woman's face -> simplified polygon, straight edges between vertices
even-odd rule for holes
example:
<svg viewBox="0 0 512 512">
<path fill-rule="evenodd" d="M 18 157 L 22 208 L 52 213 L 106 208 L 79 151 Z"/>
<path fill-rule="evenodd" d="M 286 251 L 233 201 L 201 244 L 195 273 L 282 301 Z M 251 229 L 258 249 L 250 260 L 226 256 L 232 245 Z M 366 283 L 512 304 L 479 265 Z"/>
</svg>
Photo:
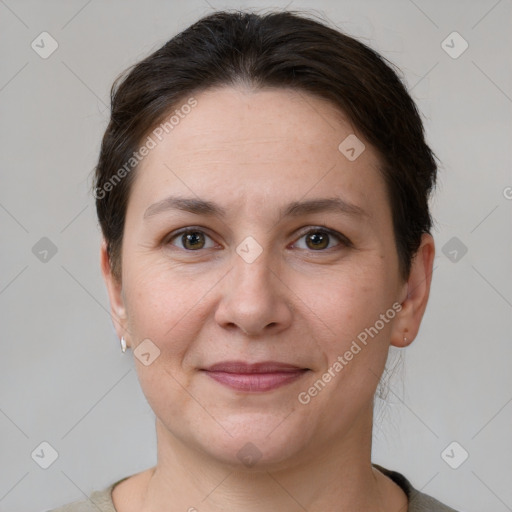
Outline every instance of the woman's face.
<svg viewBox="0 0 512 512">
<path fill-rule="evenodd" d="M 356 439 L 371 418 L 372 399 L 386 360 L 389 344 L 402 339 L 404 322 L 410 321 L 409 331 L 414 333 L 419 323 L 406 316 L 407 283 L 400 278 L 390 207 L 376 152 L 329 103 L 309 95 L 288 90 L 269 89 L 257 92 L 226 87 L 195 94 L 197 104 L 167 133 L 151 136 L 157 144 L 140 163 L 128 204 L 122 251 L 122 283 L 118 287 L 109 274 L 103 249 L 104 269 L 118 331 L 135 351 L 137 371 L 145 395 L 168 437 L 225 462 L 278 464 L 315 456 L 323 450 L 342 449 L 341 440 Z"/>
</svg>

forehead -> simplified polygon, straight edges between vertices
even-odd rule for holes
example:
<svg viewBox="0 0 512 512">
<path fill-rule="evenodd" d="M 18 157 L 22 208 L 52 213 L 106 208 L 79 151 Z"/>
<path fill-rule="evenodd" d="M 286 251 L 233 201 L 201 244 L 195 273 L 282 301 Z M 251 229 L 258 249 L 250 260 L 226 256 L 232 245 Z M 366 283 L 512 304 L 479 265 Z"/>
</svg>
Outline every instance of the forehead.
<svg viewBox="0 0 512 512">
<path fill-rule="evenodd" d="M 279 88 L 256 90 L 251 90 L 241 87 L 223 87 L 203 91 L 194 97 L 197 104 L 190 112 L 182 117 L 178 124 L 168 131 L 174 140 L 176 156 L 185 157 L 189 155 L 200 156 L 201 152 L 243 156 L 247 152 L 272 155 L 280 160 L 286 160 L 293 156 L 333 158 L 338 155 L 339 138 L 355 132 L 350 120 L 330 102 L 303 92 Z M 290 150 L 291 154 L 282 151 Z M 180 110 L 179 104 L 176 110 Z"/>
<path fill-rule="evenodd" d="M 157 127 L 150 134 L 156 144 L 139 166 L 134 186 L 146 202 L 156 200 L 167 192 L 179 191 L 213 198 L 225 194 L 232 198 L 249 196 L 262 199 L 279 197 L 293 199 L 304 195 L 310 190 L 318 195 L 326 192 L 350 197 L 353 202 L 382 201 L 384 189 L 377 154 L 354 128 L 349 119 L 329 102 L 303 92 L 286 89 L 265 89 L 256 91 L 243 88 L 221 87 L 194 94 L 195 106 L 181 111 L 173 120 L 175 124 Z M 366 146 L 358 158 L 351 161 L 340 151 L 339 146 L 346 138 L 356 136 Z M 180 105 L 175 105 L 173 112 L 180 111 Z M 190 99 L 184 98 L 182 106 Z"/>
</svg>

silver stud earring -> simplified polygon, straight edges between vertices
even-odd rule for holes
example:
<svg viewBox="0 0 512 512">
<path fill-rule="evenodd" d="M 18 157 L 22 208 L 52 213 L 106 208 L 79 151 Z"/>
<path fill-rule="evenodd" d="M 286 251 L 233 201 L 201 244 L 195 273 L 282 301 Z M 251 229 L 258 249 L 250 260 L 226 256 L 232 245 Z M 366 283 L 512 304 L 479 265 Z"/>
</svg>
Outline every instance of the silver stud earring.
<svg viewBox="0 0 512 512">
<path fill-rule="evenodd" d="M 127 348 L 126 340 L 125 340 L 123 336 L 120 341 L 121 347 L 122 352 L 125 353 Z"/>
<path fill-rule="evenodd" d="M 404 343 L 407 343 L 407 337 L 404 336 L 403 341 L 404 339 Z"/>
</svg>

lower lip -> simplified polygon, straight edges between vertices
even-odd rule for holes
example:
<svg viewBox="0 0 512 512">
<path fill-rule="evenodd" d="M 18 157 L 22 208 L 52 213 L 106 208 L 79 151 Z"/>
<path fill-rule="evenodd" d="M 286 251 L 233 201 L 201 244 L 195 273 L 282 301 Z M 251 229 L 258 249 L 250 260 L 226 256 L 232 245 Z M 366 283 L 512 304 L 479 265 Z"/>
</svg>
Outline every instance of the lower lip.
<svg viewBox="0 0 512 512">
<path fill-rule="evenodd" d="M 241 374 L 216 371 L 206 371 L 205 373 L 214 380 L 226 386 L 238 391 L 249 392 L 263 392 L 275 389 L 299 379 L 308 370 L 297 370 L 299 371 L 287 372 L 259 373 L 247 373 Z"/>
</svg>

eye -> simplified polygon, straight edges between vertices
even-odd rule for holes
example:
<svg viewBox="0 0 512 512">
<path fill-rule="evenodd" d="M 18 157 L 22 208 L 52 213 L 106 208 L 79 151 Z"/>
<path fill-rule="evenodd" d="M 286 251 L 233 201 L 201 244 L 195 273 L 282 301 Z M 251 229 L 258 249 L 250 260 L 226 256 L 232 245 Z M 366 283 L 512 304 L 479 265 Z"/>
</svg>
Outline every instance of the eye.
<svg viewBox="0 0 512 512">
<path fill-rule="evenodd" d="M 174 234 L 167 240 L 167 244 L 176 245 L 180 248 L 189 251 L 194 251 L 204 249 L 213 248 L 215 245 L 212 239 L 201 230 L 192 228 L 188 228 L 186 229 Z M 180 244 L 181 242 L 181 246 L 172 242 L 176 240 Z M 207 245 L 207 240 L 211 240 L 211 244 Z"/>
<path fill-rule="evenodd" d="M 319 251 L 330 249 L 337 246 L 348 247 L 352 245 L 350 241 L 342 234 L 326 228 L 315 228 L 309 230 L 303 234 L 295 244 L 300 249 Z M 201 229 L 189 227 L 174 233 L 167 239 L 166 244 L 173 245 L 186 251 L 197 251 L 203 249 L 215 248 L 215 242 Z M 304 244 L 299 242 L 304 239 Z"/>
<path fill-rule="evenodd" d="M 316 251 L 321 251 L 326 249 L 330 249 L 334 246 L 350 246 L 351 244 L 349 240 L 341 234 L 325 228 L 315 228 L 310 230 L 301 236 L 296 244 L 298 244 L 300 240 L 304 239 L 305 243 L 298 248 L 302 249 L 308 249 Z M 337 240 L 338 243 L 333 245 L 333 239 Z"/>
</svg>

